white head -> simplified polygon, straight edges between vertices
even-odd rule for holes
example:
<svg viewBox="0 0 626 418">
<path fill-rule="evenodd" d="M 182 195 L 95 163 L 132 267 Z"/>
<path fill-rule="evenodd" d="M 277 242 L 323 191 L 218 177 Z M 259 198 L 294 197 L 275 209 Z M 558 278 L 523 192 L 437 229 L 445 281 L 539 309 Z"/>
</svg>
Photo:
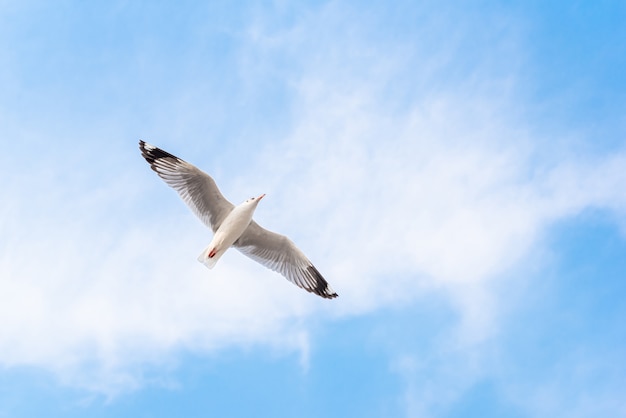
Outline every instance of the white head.
<svg viewBox="0 0 626 418">
<path fill-rule="evenodd" d="M 260 201 L 265 195 L 266 194 L 263 194 L 257 197 L 252 197 L 248 199 L 243 203 L 248 204 L 254 205 L 255 208 L 257 206 Z"/>
</svg>

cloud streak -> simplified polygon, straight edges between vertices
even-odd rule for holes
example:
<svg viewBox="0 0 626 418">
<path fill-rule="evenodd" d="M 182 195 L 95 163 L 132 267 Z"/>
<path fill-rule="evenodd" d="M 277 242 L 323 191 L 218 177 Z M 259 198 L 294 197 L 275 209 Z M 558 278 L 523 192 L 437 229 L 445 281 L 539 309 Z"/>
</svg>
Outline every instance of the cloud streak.
<svg viewBox="0 0 626 418">
<path fill-rule="evenodd" d="M 280 133 L 276 140 L 250 145 L 257 153 L 239 158 L 241 143 L 193 145 L 211 156 L 185 154 L 190 145 L 154 143 L 214 174 L 226 195 L 234 201 L 265 191 L 268 195 L 255 217 L 260 224 L 291 236 L 321 270 L 341 296 L 335 303 L 317 300 L 233 251 L 209 274 L 194 258 L 210 239 L 206 230 L 142 162 L 129 129 L 115 133 L 125 141 L 92 141 L 78 147 L 79 153 L 62 160 L 63 150 L 37 155 L 38 165 L 5 191 L 0 235 L 5 236 L 0 265 L 0 365 L 33 365 L 53 371 L 69 384 L 111 394 L 141 386 L 143 368 L 170 362 L 174 353 L 186 350 L 204 352 L 257 344 L 301 352 L 304 369 L 309 362 L 310 322 L 339 320 L 399 304 L 407 304 L 430 292 L 444 292 L 460 315 L 459 323 L 439 349 L 444 353 L 474 350 L 498 333 L 499 302 L 493 287 L 539 246 L 550 225 L 594 207 L 610 212 L 622 223 L 626 206 L 626 152 L 586 157 L 543 146 L 551 138 L 526 120 L 519 69 L 517 34 L 509 34 L 494 46 L 501 59 L 479 55 L 468 77 L 449 73 L 472 57 L 456 55 L 466 42 L 455 36 L 433 48 L 428 40 L 440 30 L 426 25 L 399 42 L 374 41 L 365 24 L 344 20 L 352 11 L 331 2 L 309 13 L 294 13 L 293 24 L 276 29 L 263 14 L 255 15 L 240 39 L 238 76 L 259 98 L 280 79 L 284 96 L 276 108 L 289 108 L 282 126 L 265 134 Z M 444 400 L 455 397 L 480 374 L 470 366 L 459 375 L 442 368 L 439 381 L 421 400 L 408 377 L 411 408 L 427 411 L 435 401 L 428 396 L 452 376 L 460 382 Z M 186 93 L 180 97 L 177 123 L 189 130 L 184 114 L 209 99 Z M 5 157 L 3 178 L 20 167 Z M 318 47 L 308 35 L 322 27 Z M 492 39 L 499 35 L 484 29 L 477 36 Z M 410 355 L 398 363 L 415 364 Z M 155 122 L 165 129 L 170 120 Z M 445 13 L 437 19 L 452 19 Z"/>
</svg>

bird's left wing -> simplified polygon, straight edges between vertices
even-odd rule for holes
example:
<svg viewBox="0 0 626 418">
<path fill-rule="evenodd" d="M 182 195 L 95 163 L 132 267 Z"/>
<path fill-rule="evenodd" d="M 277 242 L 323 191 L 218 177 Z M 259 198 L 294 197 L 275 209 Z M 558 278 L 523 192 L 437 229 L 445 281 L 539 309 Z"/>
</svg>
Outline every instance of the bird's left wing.
<svg viewBox="0 0 626 418">
<path fill-rule="evenodd" d="M 300 251 L 290 239 L 285 236 L 267 230 L 252 221 L 241 237 L 232 245 L 247 256 L 269 268 L 280 273 L 293 283 L 307 291 L 318 295 L 324 298 L 332 299 L 338 296 L 308 258 Z"/>
</svg>

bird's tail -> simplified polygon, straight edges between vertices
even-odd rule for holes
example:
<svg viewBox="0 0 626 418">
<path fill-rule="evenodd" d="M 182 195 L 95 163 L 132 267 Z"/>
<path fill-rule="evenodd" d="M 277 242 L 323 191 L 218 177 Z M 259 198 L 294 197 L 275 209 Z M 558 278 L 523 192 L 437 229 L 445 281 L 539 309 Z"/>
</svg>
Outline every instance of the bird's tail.
<svg viewBox="0 0 626 418">
<path fill-rule="evenodd" d="M 223 253 L 222 251 L 215 252 L 211 258 L 210 256 L 212 249 L 210 244 L 200 254 L 197 259 L 200 263 L 204 264 L 207 268 L 212 269 L 215 265 Z"/>
</svg>

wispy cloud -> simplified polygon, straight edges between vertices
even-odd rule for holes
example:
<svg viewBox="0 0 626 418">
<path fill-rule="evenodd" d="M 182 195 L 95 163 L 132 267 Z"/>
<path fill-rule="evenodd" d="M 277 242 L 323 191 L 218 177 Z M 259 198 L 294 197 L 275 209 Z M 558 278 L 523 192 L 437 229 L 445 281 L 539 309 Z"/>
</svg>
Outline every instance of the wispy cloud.
<svg viewBox="0 0 626 418">
<path fill-rule="evenodd" d="M 64 158 L 68 150 L 17 150 L 23 157 L 36 151 L 37 164 L 3 192 L 1 231 L 3 252 L 0 256 L 0 363 L 4 365 L 36 365 L 53 371 L 70 384 L 114 394 L 142 384 L 142 366 L 166 363 L 177 350 L 210 351 L 237 345 L 260 344 L 301 351 L 303 368 L 309 364 L 309 322 L 335 320 L 410 301 L 431 291 L 444 292 L 461 319 L 437 348 L 436 382 L 428 388 L 413 380 L 420 361 L 410 354 L 399 359 L 395 367 L 406 372 L 409 409 L 428 412 L 434 403 L 454 398 L 481 375 L 476 365 L 486 361 L 481 344 L 498 334 L 500 303 L 493 288 L 537 246 L 551 224 L 592 207 L 610 211 L 622 220 L 626 206 L 626 154 L 582 156 L 562 149 L 546 151 L 545 143 L 553 139 L 528 121 L 519 62 L 524 50 L 515 33 L 507 32 L 497 13 L 486 17 L 496 29 L 477 23 L 475 39 L 494 41 L 493 55 L 471 55 L 477 51 L 460 52 L 472 43 L 463 38 L 467 28 L 448 38 L 422 15 L 408 38 L 376 40 L 367 23 L 380 24 L 376 17 L 363 12 L 363 20 L 350 18 L 355 11 L 332 2 L 313 10 L 285 9 L 289 24 L 276 27 L 264 13 L 257 13 L 238 39 L 238 75 L 257 108 L 262 108 L 263 94 L 280 86 L 282 98 L 274 105 L 285 112 L 280 127 L 266 130 L 263 139 L 278 133 L 276 140 L 248 145 L 260 153 L 249 155 L 238 141 L 163 147 L 214 175 L 233 202 L 262 191 L 269 194 L 255 217 L 263 226 L 290 235 L 326 275 L 341 297 L 330 303 L 314 298 L 233 251 L 210 273 L 193 260 L 210 236 L 177 199 L 141 161 L 127 118 L 117 141 L 92 141 L 76 147 L 80 153 Z M 176 117 L 154 122 L 154 133 L 172 121 L 189 132 L 199 120 L 196 109 L 211 97 L 200 97 L 187 88 L 176 101 Z M 458 16 L 449 10 L 434 17 L 449 27 Z M 2 160 L 4 178 L 21 167 L 7 158 Z M 476 364 L 463 365 L 458 353 L 476 352 Z M 185 148 L 209 154 L 210 166 L 203 155 L 185 155 Z M 451 381 L 458 383 L 442 396 L 440 390 Z M 460 65 L 468 65 L 474 71 L 455 73 Z M 263 122 L 241 122 L 249 129 Z M 460 368 L 445 364 L 451 357 Z M 428 394 L 437 390 L 437 401 Z"/>
</svg>

